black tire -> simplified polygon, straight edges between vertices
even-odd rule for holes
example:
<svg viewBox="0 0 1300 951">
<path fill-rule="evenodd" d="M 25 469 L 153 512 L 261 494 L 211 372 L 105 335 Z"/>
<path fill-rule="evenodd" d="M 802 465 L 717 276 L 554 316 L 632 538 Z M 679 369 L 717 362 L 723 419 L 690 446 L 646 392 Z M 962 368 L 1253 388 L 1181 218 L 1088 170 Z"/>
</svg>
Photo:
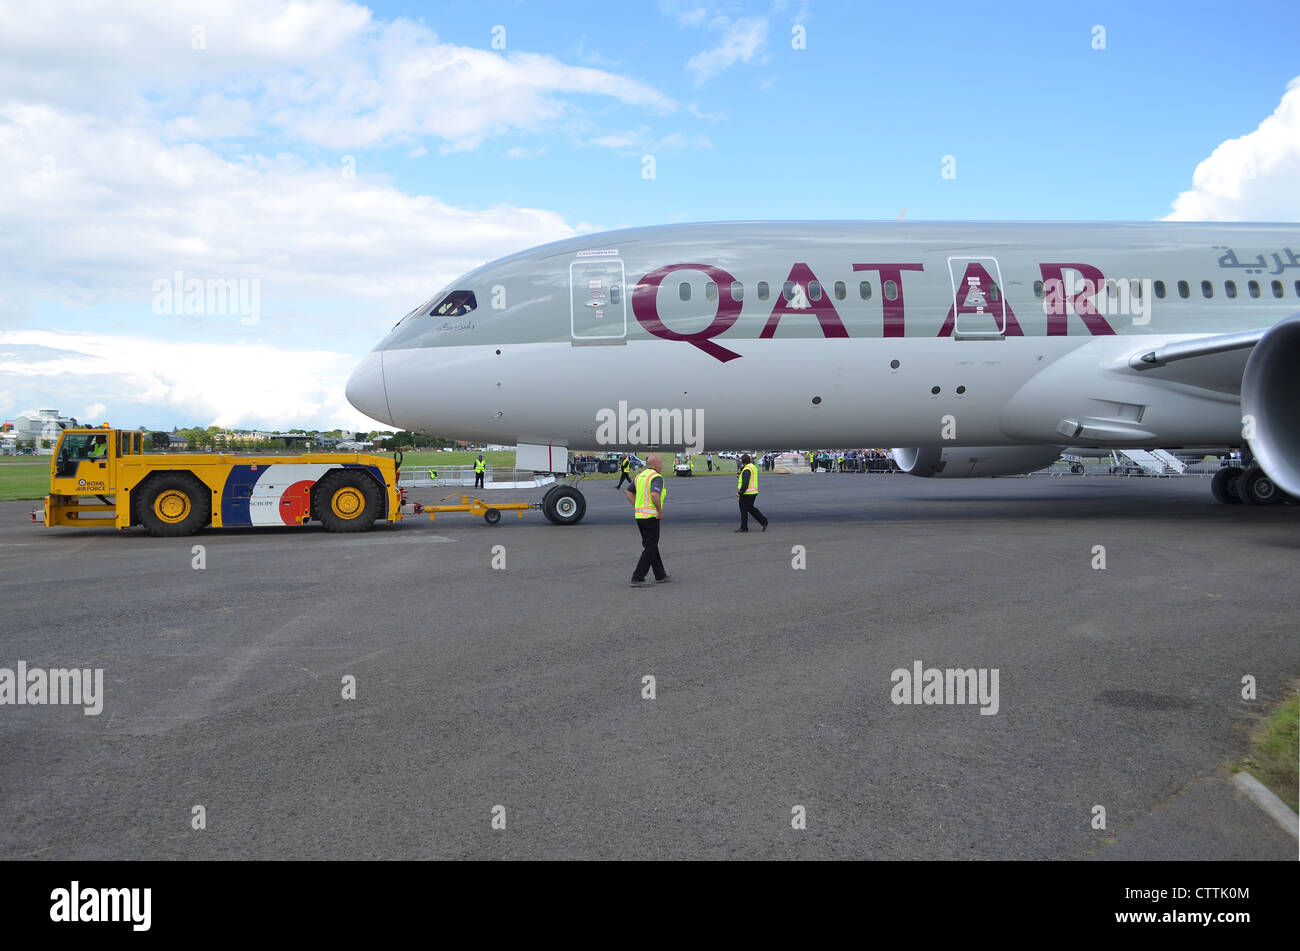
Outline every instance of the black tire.
<svg viewBox="0 0 1300 951">
<path fill-rule="evenodd" d="M 210 523 L 211 515 L 212 493 L 197 477 L 185 472 L 164 472 L 150 478 L 134 492 L 132 501 L 134 520 L 155 537 L 176 537 L 192 535 Z"/>
<path fill-rule="evenodd" d="M 330 471 L 315 484 L 312 496 L 312 516 L 320 521 L 329 532 L 354 533 L 368 530 L 380 515 L 383 503 L 379 487 L 368 473 L 353 469 Z"/>
<path fill-rule="evenodd" d="M 543 514 L 555 525 L 573 525 L 581 521 L 585 514 L 586 505 L 584 496 L 572 486 L 554 486 L 545 495 L 542 502 Z"/>
<path fill-rule="evenodd" d="M 483 517 L 487 524 L 494 525 L 498 523 L 501 519 L 501 512 L 495 508 L 488 508 Z"/>
<path fill-rule="evenodd" d="M 1281 503 L 1285 498 L 1285 494 L 1262 469 L 1256 466 L 1252 466 L 1241 475 L 1237 484 L 1237 492 L 1248 504 L 1259 505 L 1271 505 Z"/>
<path fill-rule="evenodd" d="M 1237 493 L 1238 481 L 1243 472 L 1241 468 L 1233 466 L 1219 468 L 1212 479 L 1211 490 L 1215 499 L 1222 504 L 1241 504 L 1242 500 Z"/>
</svg>

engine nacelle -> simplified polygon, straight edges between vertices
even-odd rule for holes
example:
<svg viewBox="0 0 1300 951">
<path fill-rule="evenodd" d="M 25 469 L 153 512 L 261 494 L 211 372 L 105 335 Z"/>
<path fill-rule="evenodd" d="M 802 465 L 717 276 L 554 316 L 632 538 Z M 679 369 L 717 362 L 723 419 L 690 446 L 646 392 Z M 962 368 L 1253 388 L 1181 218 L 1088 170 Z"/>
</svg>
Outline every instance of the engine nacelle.
<svg viewBox="0 0 1300 951">
<path fill-rule="evenodd" d="M 1243 430 L 1256 460 L 1275 484 L 1294 497 L 1300 497 L 1300 422 L 1296 419 L 1300 406 L 1300 376 L 1296 369 L 1300 364 L 1300 313 L 1283 320 L 1266 331 L 1254 348 L 1244 370 L 1241 391 Z"/>
<path fill-rule="evenodd" d="M 1062 454 L 1063 446 L 945 447 L 897 448 L 893 450 L 895 462 L 904 473 L 920 477 L 951 478 L 972 478 L 1022 474 L 1034 471 L 1051 464 Z"/>
</svg>

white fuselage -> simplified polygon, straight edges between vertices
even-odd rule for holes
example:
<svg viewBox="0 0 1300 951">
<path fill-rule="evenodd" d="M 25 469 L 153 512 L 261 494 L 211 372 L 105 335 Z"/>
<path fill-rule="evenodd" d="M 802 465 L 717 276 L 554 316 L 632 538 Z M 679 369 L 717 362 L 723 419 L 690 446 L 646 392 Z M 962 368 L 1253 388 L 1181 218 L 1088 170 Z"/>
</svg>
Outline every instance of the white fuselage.
<svg viewBox="0 0 1300 951">
<path fill-rule="evenodd" d="M 810 223 L 703 224 L 643 228 L 572 239 L 507 257 L 467 274 L 403 320 L 359 366 L 348 388 L 349 400 L 368 415 L 404 429 L 496 443 L 625 448 L 652 446 L 785 447 L 1084 445 L 1140 446 L 1227 445 L 1241 443 L 1240 382 L 1248 351 L 1240 350 L 1139 373 L 1129 360 L 1172 341 L 1265 328 L 1300 310 L 1300 227 L 1284 225 Z M 634 430 L 637 410 L 663 423 L 658 432 Z M 451 299 L 447 314 L 429 313 Z"/>
</svg>

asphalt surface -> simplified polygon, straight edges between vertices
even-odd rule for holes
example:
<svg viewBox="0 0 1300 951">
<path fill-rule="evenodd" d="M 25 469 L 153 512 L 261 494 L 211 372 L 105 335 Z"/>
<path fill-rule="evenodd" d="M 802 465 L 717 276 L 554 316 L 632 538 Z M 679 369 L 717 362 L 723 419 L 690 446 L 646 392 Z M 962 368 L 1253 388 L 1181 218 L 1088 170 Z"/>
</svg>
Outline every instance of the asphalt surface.
<svg viewBox="0 0 1300 951">
<path fill-rule="evenodd" d="M 180 540 L 28 524 L 29 503 L 0 503 L 0 667 L 103 667 L 105 702 L 98 717 L 71 706 L 0 706 L 0 858 L 152 858 L 1296 858 L 1296 843 L 1230 787 L 1223 764 L 1245 753 L 1249 728 L 1299 675 L 1300 507 L 1221 507 L 1210 500 L 1208 480 L 1081 477 L 930 481 L 900 475 L 762 476 L 759 506 L 773 521 L 769 532 L 737 536 L 734 481 L 671 478 L 661 550 L 673 581 L 642 590 L 627 587 L 639 544 L 628 501 L 608 483 L 585 483 L 589 514 L 579 527 L 553 527 L 536 511 L 491 527 L 467 515 L 414 518 L 352 537 L 308 529 L 229 529 Z M 924 667 L 997 669 L 998 712 L 983 716 L 977 704 L 893 704 L 892 671 Z M 1258 700 L 1241 699 L 1245 675 L 1257 678 Z M 356 699 L 343 699 L 343 678 L 356 677 Z M 1096 545 L 1105 546 L 1106 570 L 1093 569 Z M 504 806 L 505 829 L 492 829 L 494 806 Z M 205 569 L 194 569 L 193 545 L 204 545 Z M 643 677 L 655 677 L 655 699 L 643 699 Z M 806 810 L 806 829 L 791 828 L 796 806 Z M 504 546 L 505 570 L 492 568 L 495 545 Z M 203 806 L 206 828 L 192 828 L 194 806 Z M 801 545 L 807 567 L 791 567 Z"/>
</svg>

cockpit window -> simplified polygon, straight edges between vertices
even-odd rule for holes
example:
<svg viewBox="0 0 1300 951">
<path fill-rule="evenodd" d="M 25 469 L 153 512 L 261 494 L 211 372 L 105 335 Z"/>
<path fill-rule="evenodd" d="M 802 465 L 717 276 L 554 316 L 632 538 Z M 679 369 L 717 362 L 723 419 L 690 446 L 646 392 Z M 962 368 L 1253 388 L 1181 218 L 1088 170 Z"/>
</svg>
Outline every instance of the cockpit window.
<svg viewBox="0 0 1300 951">
<path fill-rule="evenodd" d="M 450 293 L 432 309 L 431 316 L 449 318 L 465 316 L 474 310 L 477 305 L 474 292 L 466 290 L 458 290 Z"/>
<path fill-rule="evenodd" d="M 426 313 L 430 306 L 437 298 L 431 298 L 424 301 L 406 315 L 393 326 L 398 327 L 418 314 Z"/>
</svg>

